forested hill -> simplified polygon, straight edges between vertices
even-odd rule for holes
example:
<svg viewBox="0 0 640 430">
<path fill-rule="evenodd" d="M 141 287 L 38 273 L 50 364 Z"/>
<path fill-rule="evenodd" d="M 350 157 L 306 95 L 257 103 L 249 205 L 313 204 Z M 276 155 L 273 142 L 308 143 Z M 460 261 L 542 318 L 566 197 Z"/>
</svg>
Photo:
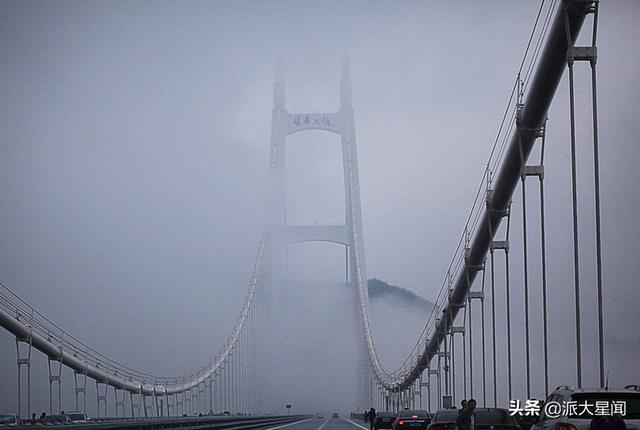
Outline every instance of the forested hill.
<svg viewBox="0 0 640 430">
<path fill-rule="evenodd" d="M 433 307 L 433 303 L 416 294 L 411 291 L 401 287 L 389 284 L 387 282 L 374 278 L 368 280 L 368 292 L 370 300 L 377 300 L 391 301 L 401 305 L 409 306 L 424 311 L 430 311 Z"/>
</svg>

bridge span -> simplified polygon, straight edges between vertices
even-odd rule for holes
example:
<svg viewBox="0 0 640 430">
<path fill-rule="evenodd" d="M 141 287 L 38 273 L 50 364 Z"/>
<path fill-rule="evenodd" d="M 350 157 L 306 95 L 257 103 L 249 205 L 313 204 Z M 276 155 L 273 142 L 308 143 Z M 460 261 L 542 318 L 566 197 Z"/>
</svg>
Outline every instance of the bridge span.
<svg viewBox="0 0 640 430">
<path fill-rule="evenodd" d="M 225 418 L 191 418 L 199 414 L 234 415 L 230 428 L 289 428 L 293 430 L 346 430 L 364 426 L 347 418 L 264 417 L 261 405 L 274 386 L 261 386 L 265 344 L 286 334 L 269 332 L 276 291 L 288 282 L 289 252 L 293 245 L 310 242 L 330 242 L 344 247 L 345 281 L 357 335 L 357 354 L 347 360 L 357 361 L 353 403 L 339 412 L 360 412 L 372 406 L 380 410 L 427 409 L 431 411 L 451 407 L 464 398 L 476 397 L 482 406 L 505 407 L 516 394 L 545 399 L 559 382 L 569 379 L 580 389 L 589 377 L 601 388 L 608 386 L 605 350 L 605 278 L 603 274 L 603 228 L 598 106 L 598 41 L 600 2 L 591 0 L 554 0 L 541 3 L 486 165 L 457 245 L 441 280 L 436 300 L 405 360 L 394 369 L 384 364 L 374 331 L 368 296 L 360 170 L 356 134 L 355 112 L 357 104 L 353 94 L 349 60 L 342 61 L 338 108 L 332 111 L 289 111 L 281 62 L 276 67 L 272 106 L 268 209 L 245 296 L 239 313 L 222 347 L 193 371 L 176 376 L 155 375 L 134 368 L 91 346 L 91 339 L 78 339 L 21 298 L 3 283 L 0 290 L 0 326 L 14 338 L 11 347 L 1 347 L 16 354 L 16 416 L 27 419 L 32 411 L 32 366 L 34 354 L 44 354 L 47 363 L 49 415 L 60 415 L 63 409 L 87 412 L 87 399 L 95 400 L 95 417 L 117 416 L 120 427 L 170 428 L 181 423 L 190 428 L 216 428 Z M 309 131 L 330 133 L 339 137 L 344 197 L 344 224 L 295 224 L 288 222 L 286 171 L 287 137 Z M 570 197 L 565 203 L 571 232 L 562 242 L 565 255 L 571 255 L 568 273 L 574 300 L 555 315 L 550 314 L 551 285 L 559 286 L 547 256 L 550 238 L 545 230 L 550 208 L 545 205 L 545 179 L 556 172 L 552 169 L 571 170 Z M 569 119 L 564 127 L 570 154 L 568 166 L 549 161 L 549 114 L 553 101 L 561 97 L 568 105 Z M 571 370 L 567 371 L 567 352 L 561 350 L 562 366 L 554 363 L 550 343 L 558 318 L 570 332 L 562 341 L 572 347 Z M 584 331 L 583 295 L 595 296 L 594 330 Z M 594 204 L 586 209 L 579 198 L 579 171 L 590 170 L 588 188 Z M 597 370 L 583 363 L 586 348 L 597 349 Z M 63 398 L 62 383 L 73 385 L 73 401 Z M 593 259 L 584 260 L 584 243 L 592 245 Z M 587 241 L 583 241 L 585 219 L 591 221 Z M 590 157 L 586 162 L 579 149 L 589 146 Z M 114 428 L 115 421 L 87 427 Z M 584 72 L 589 76 L 586 84 L 574 77 Z M 557 92 L 567 78 L 567 95 Z M 74 379 L 63 382 L 63 373 L 70 371 Z M 577 103 L 576 94 L 589 100 Z M 515 248 L 521 261 L 513 262 Z M 290 381 L 278 381 L 285 390 Z M 514 241 L 515 226 L 520 229 Z"/>
</svg>

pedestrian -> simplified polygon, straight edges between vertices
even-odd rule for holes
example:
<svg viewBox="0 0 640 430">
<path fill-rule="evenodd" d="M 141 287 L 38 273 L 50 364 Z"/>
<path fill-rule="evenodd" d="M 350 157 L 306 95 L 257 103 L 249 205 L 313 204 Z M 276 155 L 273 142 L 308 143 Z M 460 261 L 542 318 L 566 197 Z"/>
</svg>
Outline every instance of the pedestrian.
<svg viewBox="0 0 640 430">
<path fill-rule="evenodd" d="M 39 418 L 39 421 L 42 422 L 43 422 L 46 417 L 46 412 L 43 411 Z"/>
<path fill-rule="evenodd" d="M 376 412 L 374 408 L 372 407 L 365 415 L 364 420 L 369 422 L 370 426 L 370 430 L 374 430 L 374 424 L 376 416 Z"/>
<path fill-rule="evenodd" d="M 35 425 L 37 421 L 36 415 L 35 411 L 33 414 L 32 412 L 31 423 L 33 425 Z"/>
<path fill-rule="evenodd" d="M 459 412 L 459 413 L 466 409 L 467 405 L 467 400 L 465 399 L 464 398 L 461 402 L 461 408 Z"/>
<path fill-rule="evenodd" d="M 476 430 L 475 415 L 475 410 L 477 402 L 473 399 L 469 399 L 466 404 L 465 408 L 460 410 L 456 419 L 456 423 L 459 430 Z"/>
</svg>

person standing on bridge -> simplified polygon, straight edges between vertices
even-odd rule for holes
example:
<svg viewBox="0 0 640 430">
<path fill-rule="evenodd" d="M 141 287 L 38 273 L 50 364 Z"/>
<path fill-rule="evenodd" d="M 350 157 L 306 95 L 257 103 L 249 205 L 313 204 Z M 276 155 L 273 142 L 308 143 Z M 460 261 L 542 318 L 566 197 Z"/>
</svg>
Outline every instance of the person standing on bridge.
<svg viewBox="0 0 640 430">
<path fill-rule="evenodd" d="M 465 410 L 467 406 L 467 400 L 465 399 L 464 398 L 461 402 L 461 408 L 459 412 L 459 413 Z"/>
<path fill-rule="evenodd" d="M 456 419 L 456 423 L 459 430 L 476 430 L 475 419 L 475 415 L 476 401 L 473 399 L 469 399 L 465 409 L 461 409 Z"/>
<path fill-rule="evenodd" d="M 376 416 L 376 411 L 373 407 L 365 414 L 364 419 L 365 422 L 368 421 L 370 425 L 370 430 L 374 430 L 374 424 Z"/>
</svg>

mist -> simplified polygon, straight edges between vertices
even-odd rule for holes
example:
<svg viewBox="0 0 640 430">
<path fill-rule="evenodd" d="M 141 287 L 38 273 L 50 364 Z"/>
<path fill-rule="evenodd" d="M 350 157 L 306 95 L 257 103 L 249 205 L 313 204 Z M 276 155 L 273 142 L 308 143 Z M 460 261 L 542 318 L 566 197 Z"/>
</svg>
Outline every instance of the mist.
<svg viewBox="0 0 640 430">
<path fill-rule="evenodd" d="M 340 60 L 350 56 L 368 279 L 378 277 L 435 301 L 485 167 L 539 4 L 535 2 L 286 2 L 33 2 L 1 1 L 0 6 L 0 202 L 0 280 L 49 319 L 104 354 L 135 369 L 158 375 L 183 375 L 204 364 L 222 348 L 242 306 L 266 214 L 269 174 L 272 95 L 275 57 L 283 58 L 288 111 L 337 111 L 339 102 Z M 638 109 L 640 65 L 638 55 L 640 4 L 632 1 L 602 2 L 598 38 L 598 76 L 601 166 L 605 335 L 611 387 L 636 383 L 640 322 L 636 308 L 640 230 L 636 225 L 640 196 Z M 267 306 L 260 391 L 262 412 L 284 413 L 283 404 L 292 403 L 296 412 L 347 412 L 355 409 L 356 355 L 360 339 L 352 294 L 344 285 L 344 246 L 314 242 L 290 247 L 288 282 L 273 288 Z M 549 113 L 545 172 L 552 385 L 575 383 L 572 268 L 568 104 L 568 89 L 565 75 Z M 289 223 L 338 223 L 345 220 L 344 195 L 339 138 L 318 132 L 305 132 L 287 139 L 287 211 Z M 580 219 L 585 386 L 597 384 L 597 365 L 590 110 L 588 67 L 577 72 L 580 204 L 584 214 Z M 376 301 L 371 308 L 376 345 L 388 370 L 397 368 L 410 352 L 429 315 L 398 304 Z M 0 412 L 15 410 L 15 339 L 2 329 L 0 333 Z M 511 226 L 513 307 L 522 307 L 521 251 L 520 196 L 515 192 Z M 34 351 L 32 402 L 34 411 L 48 410 L 47 358 Z M 529 181 L 531 286 L 539 284 L 535 181 Z M 63 374 L 63 409 L 73 409 L 73 374 L 67 369 Z M 514 359 L 522 363 L 522 313 L 514 316 Z M 542 371 L 539 354 L 533 367 L 534 387 L 539 397 Z M 499 312 L 499 341 L 504 346 L 503 306 Z M 539 290 L 532 288 L 532 306 L 539 306 Z M 496 289 L 504 295 L 504 279 L 496 279 Z M 541 314 L 535 313 L 532 321 L 539 329 Z M 513 395 L 525 398 L 520 387 Z"/>
</svg>

